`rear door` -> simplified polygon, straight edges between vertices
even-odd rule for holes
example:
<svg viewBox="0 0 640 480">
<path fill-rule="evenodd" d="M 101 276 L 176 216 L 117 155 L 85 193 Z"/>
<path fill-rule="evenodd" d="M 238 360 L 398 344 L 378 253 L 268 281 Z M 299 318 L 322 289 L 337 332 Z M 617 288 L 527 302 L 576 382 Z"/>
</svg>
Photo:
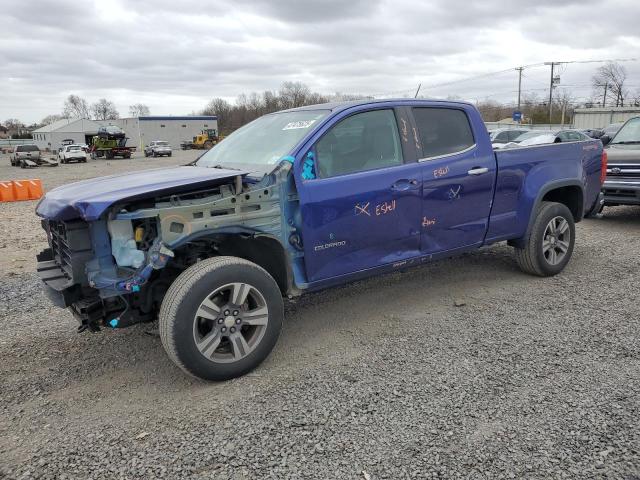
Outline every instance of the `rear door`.
<svg viewBox="0 0 640 480">
<path fill-rule="evenodd" d="M 477 122 L 481 121 L 478 114 L 461 108 L 439 106 L 434 107 L 414 107 L 412 111 L 420 142 L 420 161 L 423 185 L 421 250 L 425 254 L 434 254 L 482 244 L 487 231 L 497 169 L 494 153 L 488 141 L 484 139 L 477 140 L 475 136 L 485 132 L 473 132 L 468 114 L 477 114 Z"/>
<path fill-rule="evenodd" d="M 315 161 L 315 174 L 302 181 L 299 189 L 303 228 L 303 237 L 307 278 L 312 282 L 352 273 L 400 261 L 420 255 L 421 181 L 421 166 L 417 163 L 413 139 L 409 134 L 409 114 L 406 109 L 378 108 L 354 113 L 340 120 L 325 132 L 310 150 Z"/>
</svg>

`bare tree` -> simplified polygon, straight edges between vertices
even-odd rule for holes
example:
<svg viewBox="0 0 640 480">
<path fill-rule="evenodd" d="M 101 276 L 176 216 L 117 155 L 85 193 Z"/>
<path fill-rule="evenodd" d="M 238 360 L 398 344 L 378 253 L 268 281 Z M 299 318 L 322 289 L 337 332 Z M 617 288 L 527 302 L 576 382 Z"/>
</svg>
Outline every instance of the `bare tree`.
<svg viewBox="0 0 640 480">
<path fill-rule="evenodd" d="M 307 97 L 310 95 L 310 90 L 308 86 L 300 82 L 291 82 L 287 81 L 282 83 L 279 94 L 281 99 L 283 108 L 293 108 L 302 106 L 306 104 Z"/>
<path fill-rule="evenodd" d="M 559 112 L 561 116 L 559 120 L 560 124 L 565 124 L 565 121 L 572 117 L 573 113 L 573 105 L 575 101 L 575 98 L 571 92 L 568 89 L 564 88 L 556 92 L 554 100 L 555 106 L 554 111 Z"/>
<path fill-rule="evenodd" d="M 64 115 L 60 114 L 51 114 L 49 115 L 48 115 L 42 119 L 39 125 L 44 126 L 49 125 L 65 118 Z"/>
<path fill-rule="evenodd" d="M 114 103 L 102 98 L 91 106 L 91 110 L 95 119 L 100 120 L 104 120 L 119 119 L 119 114 Z"/>
<path fill-rule="evenodd" d="M 624 106 L 624 102 L 627 97 L 628 92 L 624 85 L 627 77 L 627 72 L 624 66 L 616 62 L 610 62 L 598 68 L 596 73 L 592 78 L 592 83 L 596 96 L 602 99 L 602 107 L 608 104 L 618 106 Z"/>
<path fill-rule="evenodd" d="M 138 103 L 129 106 L 129 113 L 131 117 L 140 117 L 149 116 L 150 114 L 150 110 L 148 106 L 144 104 L 140 103 Z"/>
<path fill-rule="evenodd" d="M 89 118 L 89 108 L 88 104 L 86 100 L 76 95 L 71 94 L 67 98 L 64 104 L 63 113 L 64 118 Z"/>
<path fill-rule="evenodd" d="M 18 119 L 14 118 L 10 118 L 6 120 L 5 119 L 4 126 L 8 129 L 19 129 L 24 127 L 25 126 L 23 122 Z"/>
</svg>

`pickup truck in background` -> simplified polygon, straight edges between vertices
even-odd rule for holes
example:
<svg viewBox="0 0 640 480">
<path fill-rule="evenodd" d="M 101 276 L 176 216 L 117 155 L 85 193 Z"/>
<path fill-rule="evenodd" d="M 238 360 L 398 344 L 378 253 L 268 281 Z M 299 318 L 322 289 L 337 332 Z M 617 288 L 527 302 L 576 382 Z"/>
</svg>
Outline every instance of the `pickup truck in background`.
<svg viewBox="0 0 640 480">
<path fill-rule="evenodd" d="M 608 156 L 608 164 L 606 178 L 603 188 L 604 196 L 604 202 L 602 206 L 633 205 L 640 205 L 640 117 L 635 117 L 630 119 L 617 131 L 612 138 L 605 134 L 601 139 L 606 146 L 605 150 Z"/>
<path fill-rule="evenodd" d="M 284 310 L 283 298 L 437 260 L 505 241 L 514 248 L 517 263 L 524 272 L 540 276 L 558 275 L 570 261 L 576 238 L 575 223 L 597 206 L 604 177 L 603 147 L 599 139 L 494 151 L 479 112 L 470 103 L 403 99 L 315 105 L 266 115 L 241 128 L 189 165 L 86 180 L 50 190 L 37 207 L 50 246 L 38 255 L 38 271 L 52 299 L 63 307 L 69 307 L 80 322 L 79 330 L 122 327 L 158 318 L 162 343 L 170 358 L 188 374 L 211 380 L 229 379 L 248 372 L 266 358 L 280 334 Z"/>
</svg>

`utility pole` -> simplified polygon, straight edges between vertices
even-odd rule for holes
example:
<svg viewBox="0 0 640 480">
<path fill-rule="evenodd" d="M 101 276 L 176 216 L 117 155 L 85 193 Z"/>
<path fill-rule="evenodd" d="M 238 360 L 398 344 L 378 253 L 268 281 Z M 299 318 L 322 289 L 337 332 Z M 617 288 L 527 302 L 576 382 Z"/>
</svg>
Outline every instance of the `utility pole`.
<svg viewBox="0 0 640 480">
<path fill-rule="evenodd" d="M 604 91 L 603 102 L 602 107 L 604 108 L 606 105 L 606 99 L 608 86 L 608 82 L 607 81 L 604 85 Z"/>
<path fill-rule="evenodd" d="M 522 74 L 524 67 L 519 67 L 515 69 L 519 72 L 518 90 L 518 94 L 517 109 L 519 112 L 521 108 L 521 90 Z"/>
<path fill-rule="evenodd" d="M 546 65 L 550 65 L 551 67 L 550 83 L 549 104 L 549 124 L 553 123 L 552 122 L 551 117 L 552 119 L 552 100 L 553 96 L 554 78 L 554 68 L 556 64 L 560 64 L 557 62 L 547 62 L 543 63 Z"/>
</svg>

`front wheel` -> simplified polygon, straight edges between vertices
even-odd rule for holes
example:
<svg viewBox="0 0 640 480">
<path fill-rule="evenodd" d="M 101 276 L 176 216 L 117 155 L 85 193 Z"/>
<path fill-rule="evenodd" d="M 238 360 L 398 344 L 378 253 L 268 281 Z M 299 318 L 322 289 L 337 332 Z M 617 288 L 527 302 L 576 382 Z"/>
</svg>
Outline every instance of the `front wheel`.
<svg viewBox="0 0 640 480">
<path fill-rule="evenodd" d="M 207 380 L 221 381 L 241 376 L 258 366 L 269 354 L 275 345 L 281 330 L 284 308 L 280 290 L 274 279 L 263 269 L 254 263 L 235 257 L 215 257 L 197 263 L 183 272 L 172 284 L 163 300 L 159 317 L 159 326 L 163 346 L 173 362 L 188 374 Z"/>
<path fill-rule="evenodd" d="M 552 276 L 561 272 L 569 262 L 574 248 L 575 240 L 575 225 L 573 216 L 568 207 L 563 204 L 552 202 L 542 202 L 537 213 L 529 236 L 524 247 L 515 249 L 516 260 L 520 268 L 527 273 L 539 276 Z"/>
</svg>

